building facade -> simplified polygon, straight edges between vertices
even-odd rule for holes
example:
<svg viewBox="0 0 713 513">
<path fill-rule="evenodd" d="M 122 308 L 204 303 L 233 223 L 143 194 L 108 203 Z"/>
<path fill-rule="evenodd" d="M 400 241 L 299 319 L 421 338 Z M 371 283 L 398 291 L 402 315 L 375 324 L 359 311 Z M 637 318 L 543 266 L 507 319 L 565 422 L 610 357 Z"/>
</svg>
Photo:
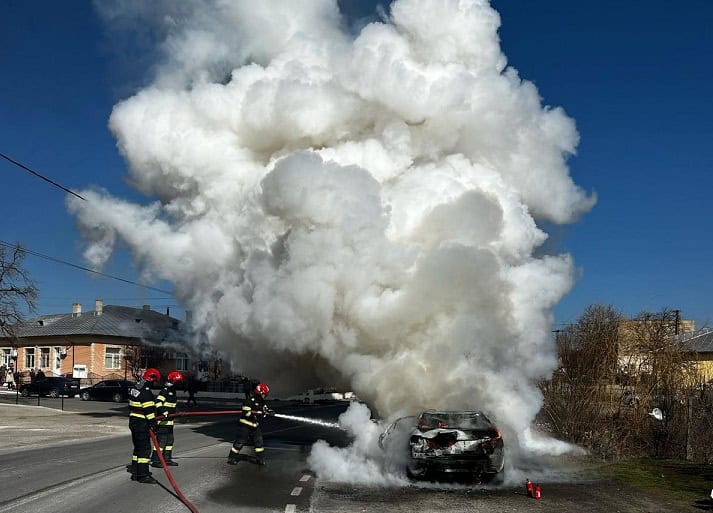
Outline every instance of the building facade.
<svg viewBox="0 0 713 513">
<path fill-rule="evenodd" d="M 192 359 L 182 332 L 182 324 L 179 320 L 152 310 L 147 304 L 142 308 L 136 308 L 105 304 L 98 298 L 93 311 L 83 312 L 81 303 L 74 303 L 71 313 L 46 315 L 35 317 L 13 327 L 13 336 L 0 337 L 0 365 L 19 371 L 25 379 L 41 370 L 46 376 L 65 376 L 80 379 L 84 383 L 91 383 L 97 380 L 122 378 L 131 379 L 143 369 L 149 366 L 157 367 L 166 372 L 173 370 L 189 371 L 192 367 Z"/>
</svg>

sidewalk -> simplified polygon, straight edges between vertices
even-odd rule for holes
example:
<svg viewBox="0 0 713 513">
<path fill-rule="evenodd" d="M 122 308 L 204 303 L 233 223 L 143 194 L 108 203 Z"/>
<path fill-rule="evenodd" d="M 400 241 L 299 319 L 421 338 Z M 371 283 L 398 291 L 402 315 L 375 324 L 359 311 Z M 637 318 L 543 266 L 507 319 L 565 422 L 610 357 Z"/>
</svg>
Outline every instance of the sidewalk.
<svg viewBox="0 0 713 513">
<path fill-rule="evenodd" d="M 84 440 L 95 438 L 126 435 L 130 434 L 125 417 L 114 416 L 95 416 L 90 414 L 70 412 L 44 407 L 8 404 L 0 404 L 0 434 L 4 443 L 0 450 L 0 455 L 21 448 L 28 448 L 52 444 Z"/>
</svg>

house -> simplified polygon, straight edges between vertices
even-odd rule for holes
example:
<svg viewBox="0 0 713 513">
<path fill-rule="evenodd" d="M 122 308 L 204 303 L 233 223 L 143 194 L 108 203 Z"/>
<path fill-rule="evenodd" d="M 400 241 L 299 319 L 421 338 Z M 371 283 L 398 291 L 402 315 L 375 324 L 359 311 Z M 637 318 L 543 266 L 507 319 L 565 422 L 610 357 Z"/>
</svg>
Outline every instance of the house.
<svg viewBox="0 0 713 513">
<path fill-rule="evenodd" d="M 41 315 L 13 326 L 13 336 L 0 336 L 0 365 L 11 366 L 28 376 L 30 369 L 41 369 L 46 376 L 64 375 L 81 379 L 85 384 L 108 378 L 131 378 L 142 369 L 151 366 L 166 372 L 174 369 L 184 371 L 192 369 L 191 355 L 183 339 L 181 321 L 151 309 L 149 305 L 138 308 L 114 305 L 104 305 L 102 299 L 96 299 L 94 311 L 83 312 L 81 303 L 72 304 L 72 313 Z"/>
<path fill-rule="evenodd" d="M 631 376 L 634 376 L 651 371 L 651 362 L 652 355 L 660 354 L 664 350 L 670 350 L 677 349 L 675 341 L 688 336 L 695 332 L 695 321 L 679 318 L 677 313 L 675 317 L 656 314 L 623 321 L 619 324 L 618 331 L 617 355 L 620 371 Z"/>
<path fill-rule="evenodd" d="M 681 339 L 681 344 L 684 350 L 690 355 L 689 360 L 695 361 L 703 377 L 707 382 L 713 380 L 713 328 L 704 328 L 685 335 Z"/>
</svg>

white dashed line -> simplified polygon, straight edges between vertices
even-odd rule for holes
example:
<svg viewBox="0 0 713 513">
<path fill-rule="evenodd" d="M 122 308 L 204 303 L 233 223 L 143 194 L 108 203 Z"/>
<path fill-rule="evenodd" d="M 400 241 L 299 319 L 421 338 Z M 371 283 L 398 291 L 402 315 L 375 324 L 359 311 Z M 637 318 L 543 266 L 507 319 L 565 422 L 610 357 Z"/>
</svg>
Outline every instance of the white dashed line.
<svg viewBox="0 0 713 513">
<path fill-rule="evenodd" d="M 309 475 L 303 475 L 300 479 L 299 481 L 302 482 L 307 482 L 312 477 Z"/>
<path fill-rule="evenodd" d="M 287 504 L 285 508 L 285 513 L 295 513 L 296 511 L 296 505 L 294 504 Z"/>
<path fill-rule="evenodd" d="M 303 488 L 301 487 L 295 487 L 292 491 L 290 495 L 293 496 L 299 496 L 301 493 Z"/>
</svg>

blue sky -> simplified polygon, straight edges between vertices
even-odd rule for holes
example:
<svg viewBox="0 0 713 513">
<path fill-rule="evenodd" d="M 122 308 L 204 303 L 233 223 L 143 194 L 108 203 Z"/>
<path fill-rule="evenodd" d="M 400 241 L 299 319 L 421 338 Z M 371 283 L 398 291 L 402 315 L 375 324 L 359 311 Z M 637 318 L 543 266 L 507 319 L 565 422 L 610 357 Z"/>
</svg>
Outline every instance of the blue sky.
<svg viewBox="0 0 713 513">
<path fill-rule="evenodd" d="M 712 187 L 713 83 L 713 1 L 689 0 L 674 4 L 661 0 L 646 2 L 543 0 L 492 0 L 492 5 L 502 14 L 501 43 L 510 64 L 536 84 L 545 104 L 562 107 L 576 120 L 582 143 L 569 165 L 576 184 L 599 195 L 598 205 L 577 224 L 545 227 L 551 235 L 546 250 L 572 253 L 580 274 L 573 291 L 554 309 L 558 323 L 575 321 L 586 306 L 595 303 L 611 304 L 629 314 L 666 307 L 681 309 L 684 317 L 695 319 L 698 325 L 713 325 L 713 303 L 708 292 L 713 281 L 710 199 Z M 146 75 L 148 59 L 141 53 L 117 54 L 116 38 L 108 38 L 90 2 L 60 2 L 29 0 L 5 0 L 0 21 L 0 150 L 74 190 L 96 184 L 123 198 L 140 199 L 125 182 L 126 171 L 106 124 L 113 105 L 140 85 Z M 0 241 L 20 242 L 29 249 L 82 265 L 82 242 L 72 217 L 65 210 L 63 192 L 0 160 Z M 76 300 L 89 310 L 98 296 L 110 304 L 145 305 L 182 317 L 182 309 L 169 295 L 89 274 L 29 255 L 25 263 L 40 287 L 39 313 L 67 312 Z M 139 279 L 128 254 L 119 251 L 104 271 L 130 280 Z M 354 19 L 373 11 L 373 2 L 343 2 Z M 151 283 L 155 287 L 171 290 L 169 283 Z"/>
</svg>

